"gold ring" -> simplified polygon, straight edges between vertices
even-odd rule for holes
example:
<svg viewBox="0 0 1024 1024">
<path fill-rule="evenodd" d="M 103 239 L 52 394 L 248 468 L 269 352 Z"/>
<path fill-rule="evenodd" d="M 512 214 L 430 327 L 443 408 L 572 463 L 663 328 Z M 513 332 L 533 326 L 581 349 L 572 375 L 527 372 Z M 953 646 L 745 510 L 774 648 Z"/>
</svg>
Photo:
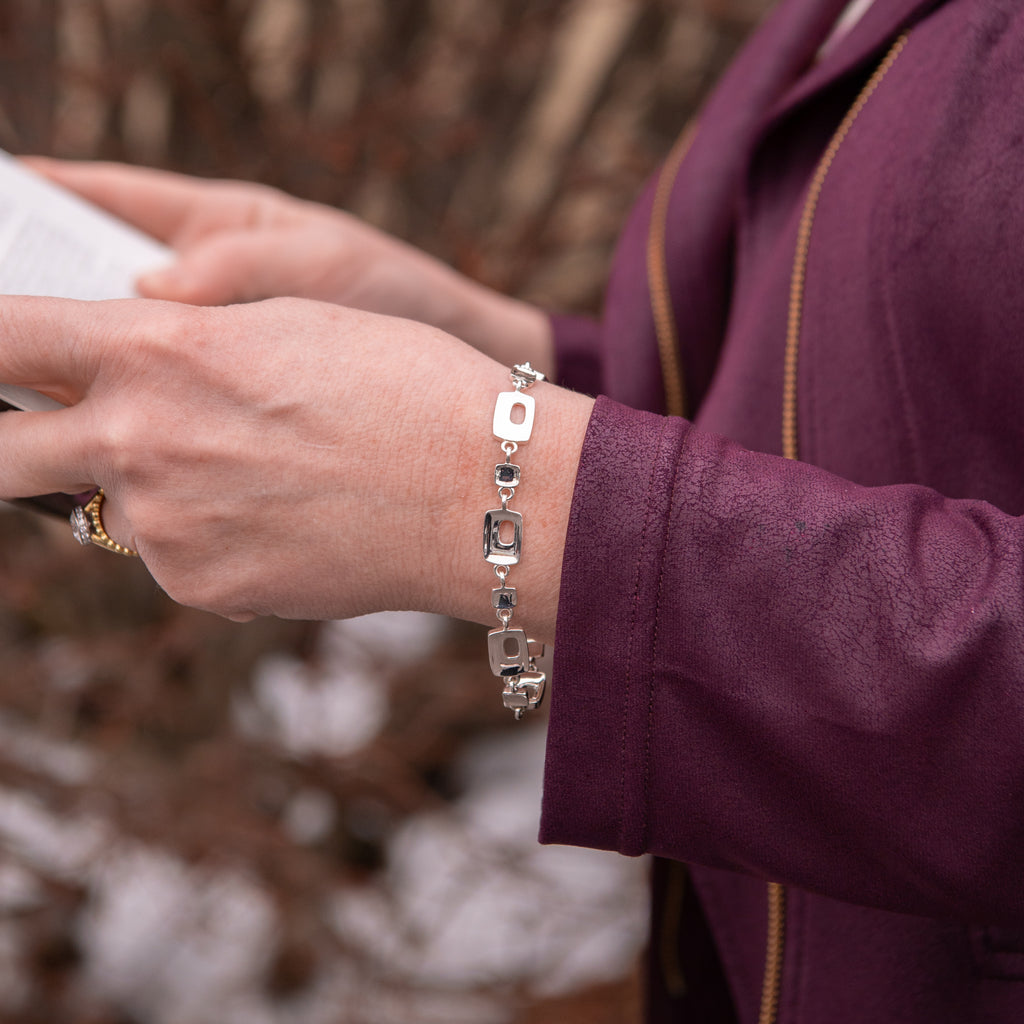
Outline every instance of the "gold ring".
<svg viewBox="0 0 1024 1024">
<path fill-rule="evenodd" d="M 129 557 L 139 557 L 138 552 L 113 540 L 106 531 L 102 523 L 101 510 L 105 497 L 103 489 L 98 489 L 95 494 L 85 506 L 76 507 L 69 518 L 75 538 L 82 545 L 94 544 L 112 552 Z"/>
</svg>

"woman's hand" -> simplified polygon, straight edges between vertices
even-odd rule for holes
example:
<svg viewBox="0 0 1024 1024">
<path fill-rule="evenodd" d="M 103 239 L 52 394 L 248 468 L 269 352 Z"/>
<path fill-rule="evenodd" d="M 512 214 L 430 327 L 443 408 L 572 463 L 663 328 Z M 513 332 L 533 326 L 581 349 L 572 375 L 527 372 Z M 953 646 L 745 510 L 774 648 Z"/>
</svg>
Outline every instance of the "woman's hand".
<svg viewBox="0 0 1024 1024">
<path fill-rule="evenodd" d="M 507 369 L 433 327 L 319 302 L 289 298 L 220 308 L 143 300 L 84 302 L 44 298 L 0 297 L 0 379 L 48 392 L 69 406 L 61 411 L 0 415 L 0 496 L 11 497 L 104 486 L 104 524 L 113 539 L 137 549 L 155 578 L 174 599 L 240 620 L 259 614 L 330 619 L 386 608 L 420 608 L 488 621 L 491 578 L 480 547 L 483 512 L 494 505 L 493 465 L 501 459 L 490 428 L 495 396 L 510 387 Z M 516 616 L 542 639 L 553 635 L 563 541 L 578 456 L 591 406 L 590 400 L 543 383 L 535 387 L 539 423 L 520 456 L 525 480 L 515 496 L 528 521 L 524 558 L 516 572 L 524 601 Z"/>
<path fill-rule="evenodd" d="M 32 168 L 172 247 L 179 259 L 166 270 L 144 276 L 136 285 L 142 296 L 200 305 L 221 305 L 284 296 L 310 298 L 425 322 L 455 335 L 502 362 L 530 361 L 551 375 L 553 354 L 547 319 L 540 311 L 468 280 L 440 262 L 345 213 L 318 204 L 297 200 L 269 187 L 239 182 L 206 180 L 119 164 L 69 162 L 33 157 L 26 161 Z"/>
</svg>

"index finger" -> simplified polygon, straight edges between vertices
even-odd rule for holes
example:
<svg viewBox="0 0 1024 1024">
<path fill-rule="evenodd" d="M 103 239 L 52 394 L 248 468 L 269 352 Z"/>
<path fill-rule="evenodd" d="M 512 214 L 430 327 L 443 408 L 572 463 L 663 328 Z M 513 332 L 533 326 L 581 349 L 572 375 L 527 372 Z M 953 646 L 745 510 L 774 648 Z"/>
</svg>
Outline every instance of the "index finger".
<svg viewBox="0 0 1024 1024">
<path fill-rule="evenodd" d="M 197 178 L 166 171 L 107 162 L 67 161 L 41 157 L 22 157 L 22 162 L 28 167 L 163 242 L 175 246 L 221 228 L 237 226 L 257 203 L 257 195 L 265 191 L 258 185 Z"/>
<path fill-rule="evenodd" d="M 79 400 L 96 377 L 104 360 L 124 354 L 125 342 L 139 318 L 139 311 L 144 299 L 89 301 L 36 296 L 4 296 L 0 297 L 0 381 L 44 392 L 67 405 Z"/>
<path fill-rule="evenodd" d="M 0 495 L 5 500 L 51 494 L 75 494 L 91 489 L 94 473 L 91 456 L 95 446 L 90 444 L 91 418 L 83 405 L 52 412 L 12 412 L 0 414 Z"/>
</svg>

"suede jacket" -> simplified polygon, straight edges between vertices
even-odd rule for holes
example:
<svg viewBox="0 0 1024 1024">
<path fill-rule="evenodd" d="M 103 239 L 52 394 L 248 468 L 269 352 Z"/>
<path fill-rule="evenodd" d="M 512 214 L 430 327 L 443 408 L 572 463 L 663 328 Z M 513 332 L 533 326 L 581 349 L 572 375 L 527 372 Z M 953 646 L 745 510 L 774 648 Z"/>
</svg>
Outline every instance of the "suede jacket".
<svg viewBox="0 0 1024 1024">
<path fill-rule="evenodd" d="M 601 323 L 555 318 L 561 383 L 600 396 L 587 431 L 565 543 L 541 839 L 658 857 L 649 1020 L 757 1023 L 765 971 L 769 881 L 786 885 L 777 1021 L 783 1024 L 1024 1022 L 1024 184 L 1024 5 L 1017 0 L 877 0 L 851 31 L 821 55 L 844 0 L 781 0 L 704 108 L 663 213 L 654 212 L 654 184 L 640 201 L 619 246 Z M 646 259 L 653 217 L 664 216 L 666 267 L 690 418 L 667 416 Z M 886 55 L 891 65 L 849 120 L 814 198 L 808 194 L 820 159 Z M 781 457 L 787 377 L 800 457 Z M 788 313 L 796 293 L 796 345 Z"/>
</svg>

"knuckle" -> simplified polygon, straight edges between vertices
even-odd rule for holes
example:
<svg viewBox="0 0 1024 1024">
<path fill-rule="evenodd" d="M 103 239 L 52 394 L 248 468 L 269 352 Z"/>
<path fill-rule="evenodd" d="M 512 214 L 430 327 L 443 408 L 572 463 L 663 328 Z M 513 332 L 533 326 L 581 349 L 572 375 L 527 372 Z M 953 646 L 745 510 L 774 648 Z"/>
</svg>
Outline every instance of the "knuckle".
<svg viewBox="0 0 1024 1024">
<path fill-rule="evenodd" d="M 97 425 L 93 436 L 94 454 L 109 479 L 102 481 L 108 485 L 112 479 L 120 480 L 129 479 L 136 475 L 141 440 L 140 435 L 140 417 L 136 408 L 120 403 L 107 406 Z"/>
<path fill-rule="evenodd" d="M 161 311 L 147 340 L 151 349 L 158 353 L 180 355 L 193 351 L 197 346 L 201 347 L 210 312 L 206 308 L 182 303 L 169 302 L 162 305 Z"/>
<path fill-rule="evenodd" d="M 214 533 L 212 539 L 204 522 L 185 515 L 162 495 L 148 493 L 132 499 L 128 512 L 135 534 L 145 549 L 147 564 L 160 585 L 170 598 L 179 604 L 229 617 L 246 611 L 245 591 L 248 585 L 247 574 L 224 555 Z"/>
<path fill-rule="evenodd" d="M 237 182 L 231 183 L 236 199 L 241 202 L 244 213 L 245 226 L 252 228 L 259 228 L 275 223 L 283 210 L 291 204 L 292 199 L 279 189 L 264 184 L 251 182 Z"/>
<path fill-rule="evenodd" d="M 229 574 L 208 568 L 184 574 L 172 587 L 164 587 L 170 597 L 180 604 L 228 617 L 239 612 L 241 606 L 234 588 L 229 581 Z"/>
<path fill-rule="evenodd" d="M 168 390 L 187 382 L 194 383 L 206 378 L 208 367 L 214 359 L 212 348 L 213 339 L 211 316 L 214 311 L 209 308 L 178 303 L 161 303 L 158 313 L 148 324 L 144 335 L 135 347 L 135 365 L 127 371 L 129 376 L 148 377 L 145 386 L 159 389 L 159 393 L 166 394 Z"/>
<path fill-rule="evenodd" d="M 134 533 L 143 540 L 147 549 L 164 556 L 182 543 L 183 539 L 177 518 L 164 502 L 157 500 L 147 491 L 137 489 L 130 492 L 125 501 L 125 515 L 132 525 Z"/>
</svg>

